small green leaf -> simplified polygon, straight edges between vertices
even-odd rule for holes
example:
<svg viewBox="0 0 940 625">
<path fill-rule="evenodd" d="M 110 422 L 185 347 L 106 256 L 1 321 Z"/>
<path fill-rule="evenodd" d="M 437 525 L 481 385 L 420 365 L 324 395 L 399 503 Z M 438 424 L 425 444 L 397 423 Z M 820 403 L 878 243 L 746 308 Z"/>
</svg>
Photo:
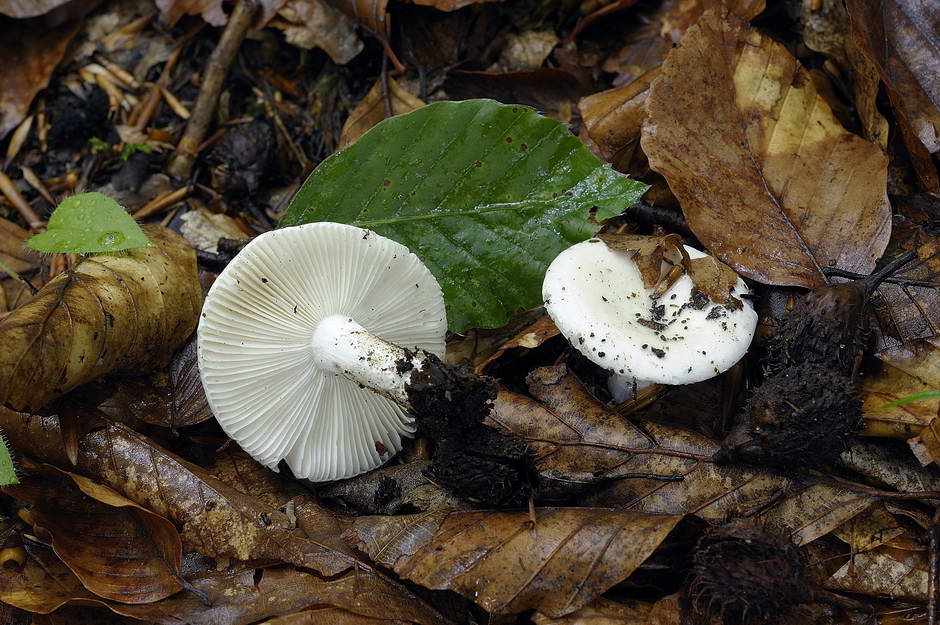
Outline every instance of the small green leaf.
<svg viewBox="0 0 940 625">
<path fill-rule="evenodd" d="M 884 405 L 883 408 L 894 407 L 917 401 L 936 399 L 940 398 L 940 390 L 932 390 L 910 395 Z"/>
<path fill-rule="evenodd" d="M 122 148 L 119 158 L 123 161 L 127 161 L 134 153 L 138 152 L 149 153 L 152 151 L 151 147 L 145 144 L 137 143 L 128 143 Z"/>
<path fill-rule="evenodd" d="M 89 139 L 89 143 L 91 146 L 93 151 L 101 151 L 110 150 L 111 146 L 106 142 L 98 137 L 94 136 Z"/>
<path fill-rule="evenodd" d="M 32 237 L 25 242 L 26 246 L 44 253 L 84 253 L 113 252 L 127 249 L 154 246 L 131 216 L 114 200 L 98 192 L 90 192 L 69 197 L 61 202 L 49 219 L 46 231 Z"/>
<path fill-rule="evenodd" d="M 541 305 L 541 284 L 548 265 L 562 250 L 593 235 L 599 225 L 589 217 L 596 206 L 596 221 L 613 216 L 637 200 L 647 187 L 617 172 L 596 158 L 558 121 L 543 117 L 524 106 L 502 105 L 489 99 L 438 103 L 381 122 L 351 146 L 326 160 L 313 172 L 295 196 L 279 226 L 283 227 L 318 221 L 332 221 L 366 227 L 405 245 L 423 260 L 441 284 L 447 306 L 449 326 L 456 333 L 471 327 L 500 327 L 514 311 Z"/>
<path fill-rule="evenodd" d="M 2 486 L 19 483 L 16 473 L 12 457 L 7 446 L 7 442 L 1 431 L 0 434 L 0 486 Z"/>
</svg>

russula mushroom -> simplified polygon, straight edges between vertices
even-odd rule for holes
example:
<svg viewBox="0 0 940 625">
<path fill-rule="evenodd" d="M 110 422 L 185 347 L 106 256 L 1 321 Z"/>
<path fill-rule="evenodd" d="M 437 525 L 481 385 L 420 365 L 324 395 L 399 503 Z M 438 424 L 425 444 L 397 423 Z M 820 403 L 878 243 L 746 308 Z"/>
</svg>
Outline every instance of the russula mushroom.
<svg viewBox="0 0 940 625">
<path fill-rule="evenodd" d="M 258 461 L 274 470 L 283 458 L 297 477 L 320 481 L 347 478 L 378 467 L 401 447 L 401 439 L 415 431 L 405 388 L 411 376 L 429 361 L 443 355 L 446 318 L 441 289 L 432 274 L 406 247 L 363 228 L 323 222 L 270 231 L 252 240 L 217 278 L 206 298 L 198 330 L 198 358 L 201 377 L 211 409 L 225 432 Z"/>
<path fill-rule="evenodd" d="M 595 238 L 570 247 L 554 259 L 544 276 L 543 293 L 546 310 L 564 336 L 588 359 L 611 372 L 608 384 L 615 401 L 624 401 L 637 389 L 652 383 L 674 385 L 694 383 L 710 378 L 728 369 L 746 353 L 756 328 L 757 314 L 746 298 L 737 309 L 711 301 L 684 273 L 657 298 L 645 285 L 632 253 L 610 249 L 602 240 Z M 729 295 L 740 296 L 750 292 L 739 277 Z M 705 258 L 706 254 L 684 245 L 690 259 Z"/>
</svg>

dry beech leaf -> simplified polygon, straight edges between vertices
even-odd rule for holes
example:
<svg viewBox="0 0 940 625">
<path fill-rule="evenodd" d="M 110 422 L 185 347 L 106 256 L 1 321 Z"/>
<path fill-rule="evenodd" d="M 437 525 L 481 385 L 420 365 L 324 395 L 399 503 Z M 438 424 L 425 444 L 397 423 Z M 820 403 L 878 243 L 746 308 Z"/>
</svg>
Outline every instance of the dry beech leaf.
<svg viewBox="0 0 940 625">
<path fill-rule="evenodd" d="M 749 21 L 764 11 L 766 0 L 674 0 L 663 17 L 661 31 L 664 37 L 668 37 L 672 43 L 679 43 L 686 32 L 701 19 L 704 14 L 710 10 L 717 12 L 727 10 L 744 20 Z"/>
<path fill-rule="evenodd" d="M 265 621 L 264 625 L 409 625 L 405 621 L 390 619 L 381 619 L 367 617 L 343 610 L 331 607 L 317 607 L 287 615 L 278 617 Z"/>
<path fill-rule="evenodd" d="M 23 543 L 27 554 L 26 564 L 18 569 L 5 569 L 0 577 L 0 601 L 26 611 L 41 614 L 47 614 L 71 602 L 78 602 L 88 605 L 106 605 L 105 601 L 98 598 L 83 587 L 81 583 L 71 570 L 55 556 L 52 549 L 32 541 L 27 541 Z"/>
<path fill-rule="evenodd" d="M 914 458 L 897 453 L 895 448 L 864 439 L 860 439 L 852 444 L 848 450 L 840 454 L 838 462 L 843 466 L 867 478 L 870 483 L 884 485 L 898 492 L 909 492 L 940 491 L 940 473 L 918 466 Z"/>
<path fill-rule="evenodd" d="M 406 464 L 387 466 L 350 479 L 340 481 L 318 491 L 319 498 L 339 498 L 347 505 L 353 507 L 361 514 L 397 514 L 405 505 L 405 497 L 419 487 L 430 484 L 430 480 L 423 474 L 430 466 L 430 461 L 414 461 Z"/>
<path fill-rule="evenodd" d="M 904 533 L 904 529 L 900 525 L 897 519 L 888 511 L 883 503 L 879 502 L 861 514 L 855 517 L 833 531 L 833 535 L 852 547 L 852 553 L 859 553 L 871 550 L 881 546 Z"/>
<path fill-rule="evenodd" d="M 213 417 L 200 379 L 196 357 L 195 332 L 186 343 L 174 354 L 167 372 L 158 372 L 145 378 L 135 378 L 117 381 L 118 391 L 98 407 L 117 420 L 123 420 L 130 415 L 147 423 L 172 428 L 178 428 L 197 424 Z"/>
<path fill-rule="evenodd" d="M 910 402 L 899 406 L 888 407 L 887 404 L 917 393 L 940 388 L 940 348 L 937 339 L 918 341 L 878 353 L 882 364 L 879 370 L 862 378 L 861 394 L 865 427 L 862 435 L 889 437 L 907 439 L 917 435 L 929 424 L 938 427 L 940 423 L 933 425 L 940 410 L 940 400 L 927 400 Z"/>
<path fill-rule="evenodd" d="M 586 87 L 575 75 L 562 69 L 543 67 L 531 71 L 501 72 L 454 70 L 450 71 L 444 87 L 451 98 L 457 100 L 480 98 L 489 98 L 503 103 L 529 106 L 544 115 L 566 123 L 570 121 L 576 104 L 581 96 L 585 95 Z"/>
<path fill-rule="evenodd" d="M 388 0 L 328 0 L 331 4 L 363 26 L 382 42 L 387 44 L 390 25 L 390 20 L 387 10 Z"/>
<path fill-rule="evenodd" d="M 685 35 L 680 46 L 671 51 L 648 95 L 648 114 L 641 143 L 653 169 L 663 174 L 681 204 L 689 226 L 710 252 L 742 274 L 763 283 L 812 287 L 826 283 L 821 270 L 827 266 L 868 274 L 886 247 L 890 232 L 890 207 L 886 194 L 887 158 L 878 147 L 844 130 L 823 100 L 806 70 L 782 46 L 731 14 L 708 11 Z"/>
<path fill-rule="evenodd" d="M 656 515 L 609 509 L 585 508 L 545 508 L 537 510 L 534 526 L 528 512 L 438 512 L 392 517 L 359 517 L 349 534 L 376 562 L 393 569 L 401 576 L 431 589 L 452 590 L 472 600 L 490 613 L 515 613 L 533 609 L 554 617 L 563 616 L 579 609 L 612 586 L 629 576 L 653 552 L 681 518 L 677 515 Z"/>
<path fill-rule="evenodd" d="M 476 373 L 482 373 L 489 367 L 507 356 L 507 353 L 514 353 L 520 350 L 529 350 L 537 348 L 550 339 L 560 335 L 560 332 L 548 314 L 543 314 L 534 321 L 523 328 L 511 338 L 500 345 L 497 350 L 475 367 Z M 513 361 L 509 360 L 511 367 Z"/>
<path fill-rule="evenodd" d="M 819 538 L 867 508 L 874 499 L 848 490 L 819 485 L 797 485 L 790 478 L 748 467 L 716 465 L 709 460 L 718 449 L 718 443 L 694 432 L 656 422 L 641 422 L 642 430 L 594 399 L 564 365 L 536 369 L 528 378 L 530 394 L 541 402 L 506 391 L 500 391 L 488 424 L 526 438 L 540 478 L 540 497 L 564 499 L 582 492 L 586 486 L 610 482 L 608 486 L 595 490 L 580 501 L 587 505 L 613 506 L 653 513 L 692 514 L 712 522 L 761 510 L 763 521 L 789 534 L 800 545 Z"/>
<path fill-rule="evenodd" d="M 682 243 L 681 236 L 674 234 L 662 236 L 653 236 L 630 234 L 602 233 L 597 236 L 611 249 L 633 254 L 633 259 L 641 274 L 644 285 L 647 289 L 651 289 L 658 284 L 663 274 L 662 264 L 667 260 L 677 263 L 682 258 L 678 250 Z"/>
<path fill-rule="evenodd" d="M 4 68 L 0 78 L 0 140 L 25 118 L 34 96 L 47 86 L 54 70 L 63 57 L 68 46 L 80 29 L 81 20 L 77 20 L 52 28 L 34 22 L 27 25 L 10 24 L 0 30 L 0 62 Z M 27 2 L 6 5 L 10 12 L 32 6 L 41 11 L 47 4 Z"/>
<path fill-rule="evenodd" d="M 41 16 L 66 3 L 70 0 L 0 0 L 0 14 L 15 19 L 22 19 Z"/>
<path fill-rule="evenodd" d="M 664 597 L 656 602 L 650 612 L 648 625 L 683 625 L 684 621 L 678 595 L 675 594 Z"/>
<path fill-rule="evenodd" d="M 357 34 L 355 25 L 351 18 L 324 0 L 288 0 L 278 13 L 285 21 L 278 20 L 270 25 L 283 29 L 287 42 L 305 49 L 322 48 L 336 64 L 344 65 L 354 58 L 364 49 L 364 44 Z"/>
<path fill-rule="evenodd" d="M 99 596 L 123 603 L 148 603 L 162 599 L 182 589 L 179 574 L 182 552 L 180 538 L 172 523 L 126 499 L 111 489 L 80 476 L 50 468 L 42 474 L 25 479 L 20 485 L 4 487 L 3 491 L 30 505 L 33 522 L 51 533 L 54 552 L 76 575 L 87 589 Z"/>
<path fill-rule="evenodd" d="M 628 173 L 636 169 L 630 165 L 639 145 L 642 126 L 646 116 L 646 102 L 648 97 L 650 84 L 659 76 L 660 70 L 656 67 L 624 86 L 590 95 L 580 100 L 578 106 L 588 133 L 599 151 L 598 156 L 609 163 L 620 172 Z"/>
<path fill-rule="evenodd" d="M 74 269 L 63 273 L 43 287 L 33 299 L 0 321 L 0 342 L 6 347 L 0 354 L 0 401 L 18 409 L 37 409 L 50 403 L 69 390 L 106 374 L 141 374 L 164 365 L 177 347 L 190 335 L 196 326 L 201 298 L 194 252 L 178 234 L 159 226 L 149 226 L 144 229 L 157 246 L 130 250 L 121 255 L 99 255 L 88 257 Z"/>
<path fill-rule="evenodd" d="M 341 541 L 340 534 L 345 526 L 330 513 L 311 503 L 297 506 L 297 523 L 285 513 L 211 476 L 208 471 L 184 461 L 141 435 L 119 424 L 102 425 L 83 419 L 87 431 L 81 440 L 77 471 L 114 489 L 133 501 L 172 521 L 179 528 L 185 549 L 211 557 L 229 557 L 241 560 L 263 559 L 292 563 L 319 572 L 310 583 L 328 578 L 326 588 L 333 593 L 331 604 L 369 616 L 399 618 L 427 625 L 439 625 L 447 622 L 438 612 L 399 583 L 379 572 Z M 0 406 L 0 426 L 18 451 L 62 468 L 71 466 L 61 444 L 61 435 L 57 418 L 18 413 Z M 360 597 L 356 588 L 364 588 L 372 597 Z M 185 600 L 178 595 L 164 601 Z"/>
<path fill-rule="evenodd" d="M 438 10 L 448 12 L 455 11 L 467 6 L 489 2 L 500 2 L 503 0 L 413 0 L 414 4 L 433 7 Z"/>
<path fill-rule="evenodd" d="M 873 551 L 856 554 L 828 579 L 823 584 L 830 589 L 870 595 L 924 602 L 928 601 L 928 565 L 926 551 L 909 551 L 888 547 L 881 547 Z"/>
<path fill-rule="evenodd" d="M 15 272 L 22 273 L 36 268 L 39 264 L 39 254 L 26 247 L 22 244 L 29 235 L 28 231 L 8 220 L 0 218 L 0 261 Z"/>
<path fill-rule="evenodd" d="M 399 83 L 391 78 L 387 78 L 388 101 L 386 99 L 381 79 L 377 81 L 361 101 L 350 113 L 342 128 L 339 146 L 342 149 L 353 143 L 375 125 L 388 117 L 388 106 L 392 115 L 404 114 L 424 106 L 424 102 L 401 87 Z"/>
<path fill-rule="evenodd" d="M 231 446 L 215 457 L 215 463 L 209 470 L 213 477 L 231 486 L 240 492 L 256 499 L 273 508 L 278 508 L 286 504 L 292 497 L 294 493 L 289 492 L 281 475 L 260 464 L 245 452 L 240 449 L 235 449 Z M 295 491 L 302 491 L 298 486 Z"/>
<path fill-rule="evenodd" d="M 887 149 L 889 125 L 887 121 L 878 109 L 876 101 L 880 84 L 880 77 L 874 64 L 861 52 L 852 35 L 848 17 L 843 0 L 823 0 L 818 7 L 803 2 L 800 18 L 803 25 L 803 35 L 806 46 L 829 57 L 838 64 L 851 85 L 853 101 L 864 130 L 865 137 L 885 150 Z"/>
<path fill-rule="evenodd" d="M 863 52 L 873 61 L 886 85 L 889 97 L 897 115 L 899 124 L 905 127 L 933 155 L 940 149 L 940 59 L 937 53 L 938 26 L 940 22 L 940 4 L 918 0 L 885 0 L 877 3 L 864 0 L 847 0 L 846 5 L 855 38 Z"/>
<path fill-rule="evenodd" d="M 535 613 L 531 618 L 536 625 L 648 625 L 648 615 L 654 605 L 639 601 L 631 601 L 627 603 L 621 603 L 600 597 L 593 603 L 565 616 L 557 618 L 549 617 L 539 612 Z"/>
<path fill-rule="evenodd" d="M 886 346 L 898 343 L 907 343 L 917 339 L 929 338 L 940 334 L 940 290 L 935 286 L 904 285 L 884 283 L 878 288 L 877 294 L 872 303 L 882 334 L 882 343 Z M 917 227 L 910 239 L 898 245 L 897 256 L 915 247 L 919 258 L 897 273 L 895 277 L 913 280 L 920 280 L 935 284 L 940 280 L 940 239 L 925 232 L 923 228 Z M 898 238 L 896 232 L 892 244 L 893 249 Z"/>
</svg>

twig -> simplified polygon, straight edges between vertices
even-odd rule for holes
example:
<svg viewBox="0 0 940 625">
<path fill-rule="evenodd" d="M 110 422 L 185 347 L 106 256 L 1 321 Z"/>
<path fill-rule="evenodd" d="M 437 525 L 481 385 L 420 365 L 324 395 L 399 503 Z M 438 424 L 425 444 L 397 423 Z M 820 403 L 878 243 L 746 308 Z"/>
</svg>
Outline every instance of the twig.
<svg viewBox="0 0 940 625">
<path fill-rule="evenodd" d="M 26 222 L 32 230 L 39 230 L 44 226 L 44 222 L 20 193 L 10 178 L 4 173 L 0 171 L 0 191 L 10 202 Z"/>
<path fill-rule="evenodd" d="M 155 198 L 133 213 L 134 219 L 142 219 L 151 216 L 180 201 L 189 195 L 193 187 L 187 186 L 162 194 Z"/>
<path fill-rule="evenodd" d="M 220 96 L 221 91 L 232 64 L 247 32 L 253 21 L 257 8 L 256 0 L 238 0 L 218 44 L 211 54 L 203 75 L 203 81 L 190 118 L 183 135 L 168 164 L 167 171 L 172 177 L 183 180 L 190 178 L 199 146 L 205 138 Z"/>
<path fill-rule="evenodd" d="M 940 507 L 937 507 L 932 517 L 929 529 L 929 567 L 928 590 L 928 625 L 936 625 L 937 614 L 938 594 L 940 570 L 938 572 L 938 552 L 940 540 Z"/>
</svg>

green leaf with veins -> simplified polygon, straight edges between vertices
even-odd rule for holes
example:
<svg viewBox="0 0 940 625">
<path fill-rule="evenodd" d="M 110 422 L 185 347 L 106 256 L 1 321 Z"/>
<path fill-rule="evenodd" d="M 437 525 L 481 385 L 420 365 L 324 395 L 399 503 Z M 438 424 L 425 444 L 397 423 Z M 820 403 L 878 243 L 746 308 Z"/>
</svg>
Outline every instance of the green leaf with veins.
<svg viewBox="0 0 940 625">
<path fill-rule="evenodd" d="M 12 458 L 8 448 L 6 439 L 0 431 L 0 486 L 15 484 L 19 483 Z"/>
<path fill-rule="evenodd" d="M 596 158 L 560 122 L 539 115 L 527 107 L 501 104 L 491 100 L 470 100 L 461 102 L 439 102 L 381 122 L 345 150 L 324 161 L 300 188 L 279 225 L 283 227 L 319 221 L 332 221 L 364 227 L 402 243 L 423 260 L 441 284 L 447 306 L 450 329 L 458 333 L 472 327 L 500 327 L 514 311 L 541 305 L 541 285 L 547 265 L 566 248 L 593 235 L 600 221 L 617 214 L 638 199 L 648 186 L 623 176 Z"/>
<path fill-rule="evenodd" d="M 46 231 L 32 237 L 25 242 L 26 246 L 43 253 L 89 253 L 112 252 L 128 249 L 154 246 L 134 220 L 114 199 L 97 192 L 90 192 L 69 197 L 62 201 L 50 217 Z"/>
</svg>

